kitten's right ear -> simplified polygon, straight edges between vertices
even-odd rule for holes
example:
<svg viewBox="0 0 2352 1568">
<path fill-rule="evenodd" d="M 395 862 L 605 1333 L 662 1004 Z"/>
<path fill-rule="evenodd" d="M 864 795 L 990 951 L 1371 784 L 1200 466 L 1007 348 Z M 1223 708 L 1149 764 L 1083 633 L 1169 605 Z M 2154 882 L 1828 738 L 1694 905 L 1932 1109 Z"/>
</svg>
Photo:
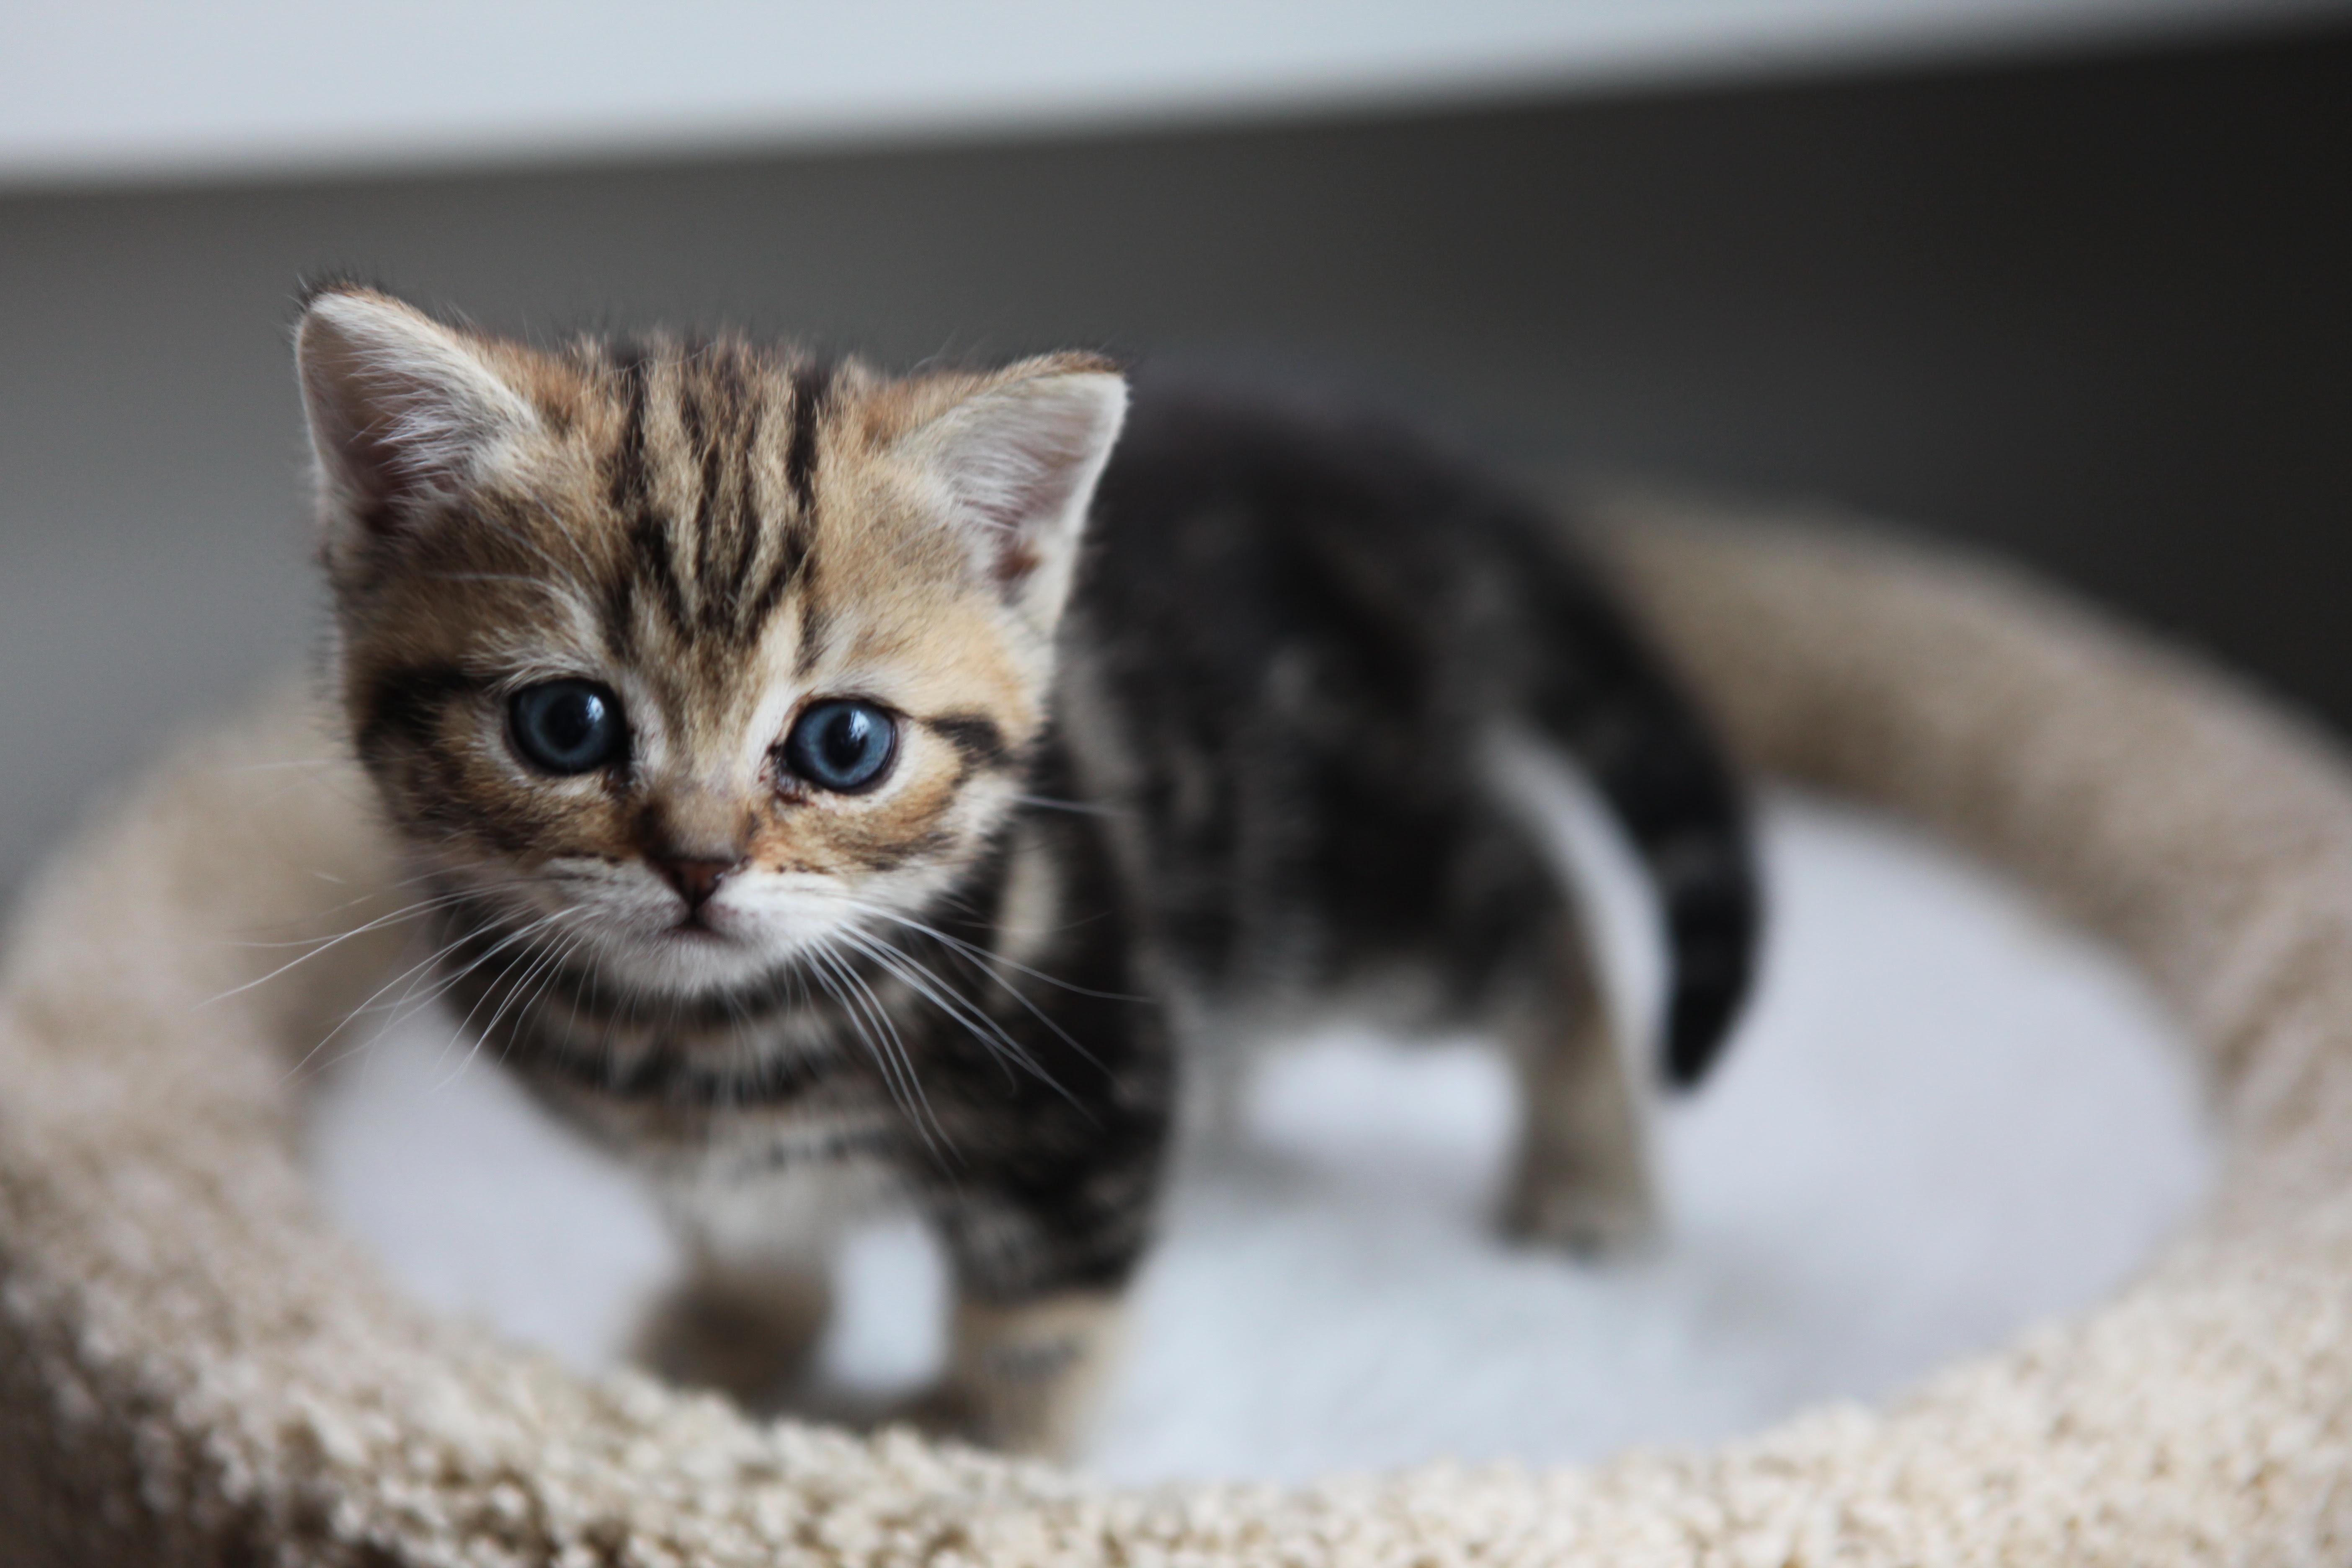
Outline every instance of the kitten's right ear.
<svg viewBox="0 0 2352 1568">
<path fill-rule="evenodd" d="M 500 446 L 538 427 L 538 416 L 474 342 L 394 299 L 370 290 L 335 289 L 310 300 L 297 331 L 296 353 L 331 548 L 347 530 L 375 538 L 391 536 L 481 468 Z"/>
</svg>

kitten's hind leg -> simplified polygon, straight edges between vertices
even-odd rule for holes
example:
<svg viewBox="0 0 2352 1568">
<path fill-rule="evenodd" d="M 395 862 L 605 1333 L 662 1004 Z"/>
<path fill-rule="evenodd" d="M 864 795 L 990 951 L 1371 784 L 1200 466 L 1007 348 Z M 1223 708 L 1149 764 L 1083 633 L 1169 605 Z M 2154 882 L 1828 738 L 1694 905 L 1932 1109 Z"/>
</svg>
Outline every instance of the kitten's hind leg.
<svg viewBox="0 0 2352 1568">
<path fill-rule="evenodd" d="M 1530 950 L 1528 981 L 1505 1024 L 1520 1088 L 1520 1140 L 1503 1215 L 1504 1228 L 1515 1236 L 1589 1256 L 1620 1250 L 1647 1237 L 1656 1220 L 1647 1154 L 1643 1107 L 1594 973 L 1592 952 L 1572 915 L 1563 909 Z"/>
</svg>

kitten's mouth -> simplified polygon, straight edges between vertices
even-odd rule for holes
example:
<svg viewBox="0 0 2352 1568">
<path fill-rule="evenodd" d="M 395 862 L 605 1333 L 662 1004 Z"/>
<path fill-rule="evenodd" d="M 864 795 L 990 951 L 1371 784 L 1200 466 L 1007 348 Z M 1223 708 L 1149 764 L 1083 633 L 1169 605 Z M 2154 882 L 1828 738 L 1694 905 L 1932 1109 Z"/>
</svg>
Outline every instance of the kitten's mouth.
<svg viewBox="0 0 2352 1568">
<path fill-rule="evenodd" d="M 723 910 L 714 910 L 707 900 L 680 911 L 673 921 L 654 930 L 650 941 L 658 947 L 733 945 L 740 942 L 740 932 L 728 929 L 733 923 Z"/>
</svg>

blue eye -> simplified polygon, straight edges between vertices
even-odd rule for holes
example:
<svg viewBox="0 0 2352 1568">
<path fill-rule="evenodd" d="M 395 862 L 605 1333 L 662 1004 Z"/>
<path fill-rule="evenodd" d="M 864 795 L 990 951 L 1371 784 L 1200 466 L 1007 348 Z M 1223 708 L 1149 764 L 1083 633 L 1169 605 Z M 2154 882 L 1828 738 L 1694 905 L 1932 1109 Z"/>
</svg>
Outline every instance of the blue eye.
<svg viewBox="0 0 2352 1568">
<path fill-rule="evenodd" d="M 517 751 L 533 766 L 555 774 L 575 774 L 610 764 L 625 753 L 626 735 L 616 700 L 607 689 L 585 680 L 563 679 L 535 685 L 515 694 L 509 705 L 510 733 Z"/>
<path fill-rule="evenodd" d="M 783 760 L 794 774 L 822 788 L 839 793 L 854 793 L 872 787 L 884 777 L 895 755 L 898 726 L 888 713 L 873 703 L 851 700 L 835 700 L 816 703 L 803 711 L 784 741 Z"/>
</svg>

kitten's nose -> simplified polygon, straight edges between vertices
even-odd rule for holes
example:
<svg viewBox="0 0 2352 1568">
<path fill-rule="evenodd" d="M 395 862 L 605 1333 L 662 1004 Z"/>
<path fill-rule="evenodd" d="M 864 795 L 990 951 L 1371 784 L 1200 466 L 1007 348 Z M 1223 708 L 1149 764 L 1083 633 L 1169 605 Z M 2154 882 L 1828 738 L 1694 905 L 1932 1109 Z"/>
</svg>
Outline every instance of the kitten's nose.
<svg viewBox="0 0 2352 1568">
<path fill-rule="evenodd" d="M 741 864 L 740 860 L 654 855 L 648 857 L 655 868 L 686 901 L 689 914 L 698 911 L 716 891 L 720 881 Z"/>
</svg>

